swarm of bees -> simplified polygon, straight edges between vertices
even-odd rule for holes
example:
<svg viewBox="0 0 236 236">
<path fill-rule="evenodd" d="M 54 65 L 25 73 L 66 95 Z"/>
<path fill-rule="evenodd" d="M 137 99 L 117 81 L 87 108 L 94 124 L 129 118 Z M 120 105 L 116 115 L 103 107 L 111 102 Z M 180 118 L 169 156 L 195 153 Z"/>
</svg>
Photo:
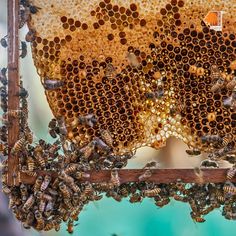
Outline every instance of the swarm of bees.
<svg viewBox="0 0 236 236">
<path fill-rule="evenodd" d="M 201 223 L 205 221 L 204 216 L 213 210 L 223 206 L 222 215 L 227 219 L 236 220 L 236 210 L 235 205 L 236 187 L 231 181 L 236 176 L 235 136 L 236 84 L 235 63 L 236 58 L 231 52 L 236 45 L 234 35 L 230 33 L 231 43 L 221 38 L 221 34 L 210 30 L 205 23 L 201 22 L 201 30 L 195 30 L 194 25 L 179 32 L 176 28 L 180 23 L 178 10 L 185 4 L 182 0 L 174 0 L 159 12 L 164 20 L 158 23 L 162 30 L 153 32 L 155 44 L 148 40 L 148 51 L 142 51 L 138 46 L 124 46 L 129 39 L 125 32 L 118 32 L 122 46 L 122 56 L 126 55 L 121 68 L 117 65 L 116 58 L 101 55 L 90 63 L 86 63 L 86 50 L 78 50 L 81 55 L 62 59 L 59 56 L 69 54 L 63 46 L 75 46 L 72 50 L 77 50 L 78 38 L 76 38 L 76 46 L 71 35 L 65 35 L 65 38 L 54 37 L 52 41 L 41 37 L 33 16 L 40 13 L 41 8 L 34 5 L 34 1 L 21 0 L 19 12 L 21 29 L 28 22 L 30 28 L 20 47 L 20 58 L 27 57 L 27 42 L 31 43 L 35 63 L 38 68 L 50 106 L 58 110 L 52 109 L 55 117 L 48 123 L 48 131 L 55 142 L 49 143 L 41 139 L 34 143 L 33 134 L 28 124 L 28 92 L 23 86 L 22 80 L 19 87 L 20 110 L 8 110 L 7 68 L 2 68 L 0 72 L 1 91 L 2 125 L 0 129 L 1 148 L 3 168 L 2 172 L 3 190 L 9 197 L 9 206 L 16 217 L 26 229 L 33 228 L 39 231 L 60 230 L 60 224 L 65 221 L 68 226 L 67 232 L 73 233 L 78 216 L 87 202 L 100 200 L 104 193 L 119 202 L 128 197 L 131 203 L 141 202 L 145 197 L 153 198 L 157 207 L 164 207 L 172 199 L 190 204 L 191 210 L 190 216 L 196 222 Z M 225 160 L 233 165 L 227 174 L 227 182 L 218 184 L 202 184 L 184 183 L 180 180 L 170 184 L 158 184 L 149 182 L 153 169 L 158 168 L 158 162 L 150 162 L 145 165 L 143 174 L 138 177 L 138 181 L 134 183 L 122 183 L 118 169 L 125 167 L 129 159 L 133 157 L 137 147 L 144 145 L 151 145 L 150 141 L 159 137 L 163 142 L 171 135 L 183 139 L 191 148 L 185 152 L 191 156 L 200 155 L 203 150 L 209 153 L 208 158 L 202 161 L 200 168 L 195 168 L 196 178 L 203 179 L 201 168 L 218 168 L 218 161 Z M 11 187 L 7 185 L 8 162 L 7 158 L 8 152 L 18 157 L 20 173 L 36 179 L 33 185 L 22 183 L 18 186 Z M 229 60 L 221 65 L 212 60 L 211 43 L 203 41 L 204 35 L 227 46 Z M 123 18 L 128 18 L 144 30 L 147 23 L 145 19 L 139 19 L 138 7 L 132 3 L 129 10 L 121 6 Z M 20 125 L 19 138 L 11 148 L 7 144 L 7 130 L 10 125 L 10 117 L 18 118 Z M 89 182 L 90 175 L 88 171 L 98 171 L 104 169 L 111 170 L 110 181 L 96 184 Z M 88 25 L 62 15 L 61 20 L 63 28 L 74 31 L 81 26 L 85 36 Z M 106 0 L 96 9 L 104 8 L 104 14 L 108 22 L 112 10 L 107 16 L 105 8 L 118 9 Z M 4 36 L 0 42 L 5 49 L 8 45 L 8 37 Z M 99 23 L 93 23 L 94 29 L 98 28 L 105 23 L 100 18 Z M 128 26 L 126 20 L 118 27 L 119 31 Z M 105 38 L 112 41 L 115 36 L 110 34 Z M 117 30 L 117 26 L 111 23 L 112 31 Z M 137 27 L 130 23 L 129 31 Z M 201 58 L 200 50 L 203 50 L 205 59 Z M 177 45 L 171 45 L 171 36 Z M 156 121 L 158 128 L 151 127 Z M 173 18 L 167 23 L 169 15 Z M 172 7 L 176 11 L 173 17 Z M 21 183 L 21 176 L 14 176 L 18 178 Z M 149 118 L 153 120 L 150 127 Z M 106 48 L 106 43 L 100 43 Z M 50 68 L 56 69 L 56 74 Z M 108 45 L 109 51 L 112 45 Z"/>
</svg>

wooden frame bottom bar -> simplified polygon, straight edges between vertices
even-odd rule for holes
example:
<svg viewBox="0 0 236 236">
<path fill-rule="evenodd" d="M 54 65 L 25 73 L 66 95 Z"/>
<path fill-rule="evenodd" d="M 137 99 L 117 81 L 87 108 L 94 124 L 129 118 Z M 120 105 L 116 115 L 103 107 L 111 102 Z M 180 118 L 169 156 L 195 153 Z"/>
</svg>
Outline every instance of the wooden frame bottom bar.
<svg viewBox="0 0 236 236">
<path fill-rule="evenodd" d="M 208 169 L 204 168 L 206 169 L 201 169 L 201 173 L 197 175 L 196 174 L 194 169 L 151 169 L 152 176 L 146 180 L 147 182 L 166 183 L 176 182 L 177 179 L 181 179 L 184 183 L 223 183 L 227 180 L 226 176 L 229 169 L 225 168 L 213 169 Z M 118 171 L 121 183 L 134 182 L 139 181 L 138 177 L 146 171 L 143 169 L 123 169 Z M 99 171 L 93 171 L 87 172 L 90 174 L 90 178 L 86 179 L 82 179 L 81 181 L 90 181 L 91 183 L 95 183 L 108 182 L 111 177 L 111 170 L 103 170 Z M 34 184 L 36 176 L 33 177 L 21 172 L 20 175 L 20 182 L 27 184 Z M 50 174 L 55 179 L 58 173 L 52 172 L 41 171 L 43 172 L 38 172 L 39 175 L 43 175 Z M 236 183 L 236 176 L 231 181 Z"/>
</svg>

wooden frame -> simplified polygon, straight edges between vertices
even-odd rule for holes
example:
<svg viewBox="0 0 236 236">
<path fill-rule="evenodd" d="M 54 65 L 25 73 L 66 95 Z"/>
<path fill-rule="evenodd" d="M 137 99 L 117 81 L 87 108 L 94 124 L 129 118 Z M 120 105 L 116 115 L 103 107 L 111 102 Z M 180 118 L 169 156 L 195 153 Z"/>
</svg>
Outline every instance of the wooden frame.
<svg viewBox="0 0 236 236">
<path fill-rule="evenodd" d="M 18 13 L 19 5 L 19 0 L 8 0 L 8 71 L 8 110 L 15 110 L 19 109 L 19 96 L 17 95 L 19 88 L 19 49 L 18 51 L 19 43 L 19 17 Z M 178 179 L 180 179 L 184 182 L 193 183 L 208 183 L 206 182 L 218 183 L 226 181 L 226 173 L 228 169 L 203 169 L 200 177 L 195 174 L 194 169 L 152 169 L 152 176 L 147 181 L 162 183 L 167 183 L 174 182 Z M 10 155 L 10 151 L 16 141 L 17 141 L 19 133 L 19 120 L 11 118 L 12 126 L 9 127 L 8 134 L 9 155 L 8 162 L 8 186 L 17 186 L 21 182 L 28 184 L 34 184 L 36 177 L 29 176 L 24 173 L 20 173 L 18 167 L 18 160 L 17 156 Z M 138 181 L 138 177 L 146 171 L 142 169 L 123 169 L 118 171 L 122 183 L 129 182 Z M 103 170 L 101 171 L 94 171 L 90 172 L 90 179 L 85 179 L 95 183 L 102 182 L 110 181 L 110 170 Z M 40 174 L 45 175 L 47 172 L 41 170 Z M 57 174 L 51 172 L 52 177 L 56 177 Z M 236 183 L 236 177 L 232 180 Z"/>
</svg>

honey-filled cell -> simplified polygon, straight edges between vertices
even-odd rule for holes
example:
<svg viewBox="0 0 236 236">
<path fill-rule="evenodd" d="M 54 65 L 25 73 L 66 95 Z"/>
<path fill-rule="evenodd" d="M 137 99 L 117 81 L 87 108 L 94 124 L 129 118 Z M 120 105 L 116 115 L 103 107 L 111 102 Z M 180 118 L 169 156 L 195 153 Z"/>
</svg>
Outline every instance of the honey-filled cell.
<svg viewBox="0 0 236 236">
<path fill-rule="evenodd" d="M 157 143 L 163 144 L 169 136 L 169 131 L 175 136 L 183 140 L 191 147 L 196 147 L 204 151 L 218 147 L 201 144 L 201 137 L 205 135 L 219 135 L 223 137 L 230 132 L 235 140 L 235 110 L 230 103 L 234 88 L 233 83 L 236 72 L 236 57 L 235 52 L 236 44 L 235 29 L 231 26 L 236 24 L 236 15 L 229 11 L 232 1 L 182 0 L 172 0 L 162 1 L 157 4 L 155 0 L 120 1 L 110 0 L 101 1 L 93 0 L 83 4 L 75 0 L 70 0 L 74 7 L 61 10 L 60 0 L 52 0 L 53 8 L 49 7 L 48 1 L 44 0 L 40 1 L 32 0 L 32 4 L 37 5 L 41 9 L 47 8 L 47 11 L 40 11 L 30 19 L 29 27 L 36 31 L 36 36 L 32 43 L 32 52 L 37 70 L 42 80 L 46 77 L 63 81 L 62 86 L 51 93 L 46 91 L 49 104 L 55 117 L 64 116 L 69 133 L 67 138 L 83 146 L 93 140 L 96 136 L 100 137 L 101 130 L 109 128 L 113 138 L 112 151 L 118 154 L 129 152 L 141 146 L 151 145 L 157 138 L 162 137 Z M 223 24 L 216 27 L 204 19 L 213 8 L 228 13 L 223 15 Z M 75 118 L 88 116 L 92 112 L 97 121 L 96 125 L 80 125 L 72 128 L 70 121 Z M 170 123 L 169 128 L 163 128 L 165 123 Z M 189 18 L 189 12 L 194 12 Z M 169 122 L 170 117 L 173 122 Z"/>
</svg>

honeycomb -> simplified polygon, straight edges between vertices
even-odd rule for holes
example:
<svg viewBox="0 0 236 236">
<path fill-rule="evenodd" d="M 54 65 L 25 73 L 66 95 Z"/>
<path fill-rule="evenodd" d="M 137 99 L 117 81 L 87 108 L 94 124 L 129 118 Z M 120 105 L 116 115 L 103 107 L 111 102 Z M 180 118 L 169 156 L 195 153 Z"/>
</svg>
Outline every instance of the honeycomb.
<svg viewBox="0 0 236 236">
<path fill-rule="evenodd" d="M 47 78 L 64 81 L 64 85 L 58 89 L 45 91 L 48 102 L 55 117 L 64 117 L 68 131 L 67 138 L 80 145 L 86 145 L 95 137 L 101 137 L 101 130 L 106 130 L 111 133 L 113 141 L 112 146 L 114 153 L 120 154 L 144 146 L 151 146 L 158 149 L 164 145 L 168 137 L 174 136 L 182 140 L 191 147 L 197 147 L 204 151 L 213 151 L 216 147 L 201 142 L 201 136 L 212 135 L 218 135 L 223 138 L 228 134 L 235 141 L 236 127 L 236 114 L 235 109 L 223 106 L 224 100 L 231 96 L 233 90 L 223 86 L 218 92 L 213 92 L 214 78 L 212 69 L 215 65 L 226 83 L 231 82 L 236 74 L 236 43 L 234 26 L 236 25 L 236 1 L 215 1 L 199 0 L 193 1 L 173 0 L 169 1 L 141 0 L 134 1 L 108 0 L 101 1 L 95 0 L 64 0 L 39 1 L 33 0 L 32 4 L 40 8 L 37 14 L 32 15 L 28 25 L 31 30 L 35 30 L 36 36 L 32 42 L 32 52 L 35 65 L 42 82 Z M 98 122 L 93 126 L 81 124 L 71 125 L 81 116 L 93 114 Z M 211 18 L 217 16 L 217 12 L 222 13 L 222 31 L 216 31 L 210 25 L 217 25 L 217 19 Z M 212 11 L 216 12 L 206 18 L 207 14 Z M 203 20 L 209 18 L 209 22 Z"/>
</svg>

